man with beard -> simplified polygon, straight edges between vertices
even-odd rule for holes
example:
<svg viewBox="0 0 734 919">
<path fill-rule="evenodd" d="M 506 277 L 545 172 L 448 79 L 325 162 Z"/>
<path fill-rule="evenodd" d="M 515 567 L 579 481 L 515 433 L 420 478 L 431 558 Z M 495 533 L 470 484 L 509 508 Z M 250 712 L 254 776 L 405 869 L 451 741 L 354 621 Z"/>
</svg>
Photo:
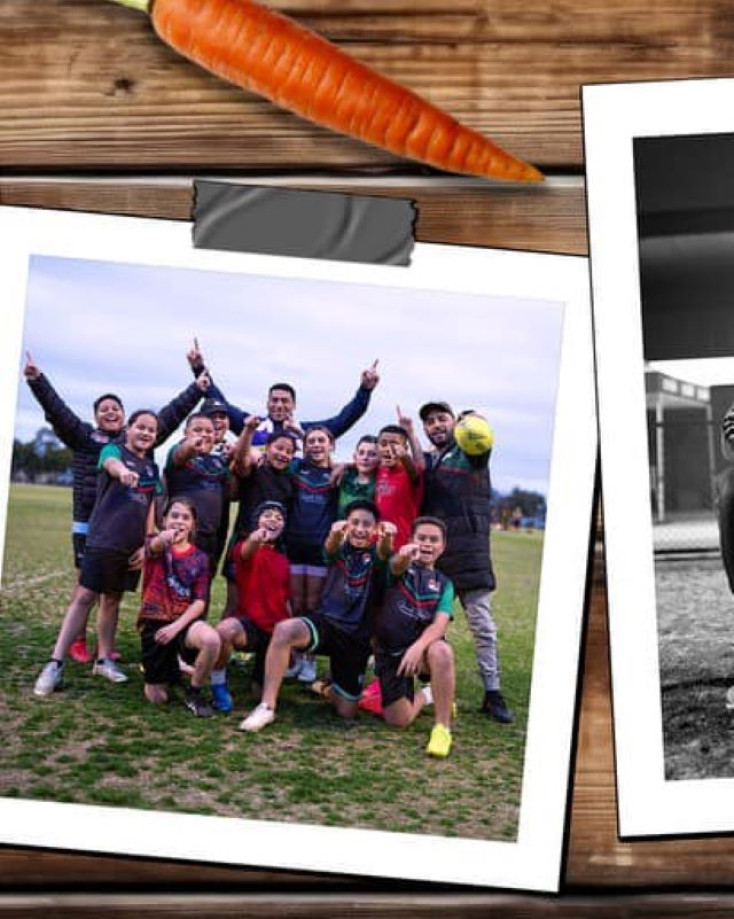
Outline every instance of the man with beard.
<svg viewBox="0 0 734 919">
<path fill-rule="evenodd" d="M 474 640 L 479 670 L 485 689 L 482 711 L 502 724 L 514 720 L 500 691 L 500 678 L 496 628 L 491 611 L 491 591 L 496 587 L 490 552 L 490 505 L 491 487 L 489 469 L 491 449 L 478 455 L 469 455 L 459 447 L 454 438 L 454 429 L 457 419 L 447 402 L 433 401 L 423 405 L 419 412 L 426 435 L 433 447 L 426 453 L 425 488 L 421 514 L 437 517 L 445 522 L 447 531 L 446 548 L 436 566 L 451 579 L 466 616 Z"/>
</svg>

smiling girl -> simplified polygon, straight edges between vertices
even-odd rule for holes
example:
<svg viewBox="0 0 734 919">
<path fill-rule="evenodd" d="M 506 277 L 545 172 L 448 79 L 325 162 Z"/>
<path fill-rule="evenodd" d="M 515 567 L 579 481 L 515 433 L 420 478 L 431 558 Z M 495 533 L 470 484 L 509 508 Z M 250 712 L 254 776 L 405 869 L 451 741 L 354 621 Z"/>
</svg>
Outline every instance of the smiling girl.
<svg viewBox="0 0 734 919">
<path fill-rule="evenodd" d="M 158 434 L 158 418 L 151 410 L 140 410 L 130 415 L 124 444 L 110 443 L 101 450 L 98 463 L 99 475 L 96 501 L 91 516 L 79 583 L 62 623 L 52 655 L 36 682 L 33 693 L 45 697 L 61 686 L 65 657 L 98 596 L 100 603 L 97 625 L 98 653 L 92 672 L 114 682 L 124 682 L 128 678 L 109 656 L 114 644 L 120 600 L 123 592 L 136 590 L 142 549 L 155 495 L 162 492 L 158 468 L 150 454 Z"/>
<path fill-rule="evenodd" d="M 291 592 L 294 616 L 301 616 L 317 609 L 327 571 L 323 551 L 324 542 L 336 517 L 337 505 L 337 491 L 331 480 L 331 456 L 335 443 L 333 435 L 325 426 L 317 425 L 307 429 L 304 436 L 304 459 L 293 459 L 291 466 L 293 486 L 292 506 L 286 530 L 286 546 L 291 568 Z M 316 677 L 315 660 L 304 657 L 298 673 L 290 671 L 289 676 L 297 676 L 301 682 L 312 682 Z"/>
<path fill-rule="evenodd" d="M 155 705 L 169 701 L 169 686 L 180 681 L 179 655 L 194 665 L 190 685 L 184 697 L 184 705 L 198 717 L 211 717 L 212 709 L 201 693 L 202 687 L 207 683 L 220 648 L 219 636 L 215 630 L 204 621 L 209 587 L 209 563 L 206 554 L 194 544 L 197 515 L 195 504 L 186 498 L 174 498 L 168 501 L 163 513 L 163 530 L 149 534 L 146 545 L 141 604 L 137 626 L 141 639 L 146 699 Z"/>
</svg>

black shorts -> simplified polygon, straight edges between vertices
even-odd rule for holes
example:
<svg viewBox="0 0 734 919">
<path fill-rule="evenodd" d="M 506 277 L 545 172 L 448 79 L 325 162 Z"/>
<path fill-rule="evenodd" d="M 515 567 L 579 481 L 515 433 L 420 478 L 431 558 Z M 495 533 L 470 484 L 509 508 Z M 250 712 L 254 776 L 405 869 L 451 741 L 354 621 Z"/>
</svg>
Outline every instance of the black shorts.
<svg viewBox="0 0 734 919">
<path fill-rule="evenodd" d="M 91 547 L 87 547 L 83 557 L 79 582 L 83 587 L 100 594 L 117 594 L 125 592 L 134 592 L 137 588 L 140 577 L 140 571 L 129 569 L 130 553 Z"/>
<path fill-rule="evenodd" d="M 301 618 L 311 631 L 312 640 L 305 652 L 328 656 L 330 661 L 330 669 L 334 690 L 349 701 L 358 701 L 361 695 L 366 667 L 372 651 L 369 638 L 348 633 L 337 627 L 322 615 L 317 613 Z"/>
<path fill-rule="evenodd" d="M 414 698 L 414 676 L 398 675 L 397 670 L 403 657 L 404 651 L 394 654 L 378 650 L 375 655 L 375 672 L 379 680 L 381 692 L 382 704 L 384 708 L 403 698 L 412 702 Z"/>
<path fill-rule="evenodd" d="M 142 620 L 138 627 L 141 638 L 141 657 L 145 680 L 146 684 L 163 684 L 172 685 L 180 682 L 180 669 L 178 657 L 182 658 L 188 663 L 192 665 L 197 655 L 197 650 L 186 646 L 186 637 L 193 622 L 178 634 L 175 639 L 167 644 L 156 642 L 154 636 L 157 631 L 169 623 L 160 620 Z"/>
<path fill-rule="evenodd" d="M 72 543 L 75 569 L 81 570 L 83 559 L 86 549 L 87 533 L 72 533 Z"/>
<path fill-rule="evenodd" d="M 246 641 L 245 651 L 255 653 L 255 662 L 252 677 L 253 681 L 260 685 L 264 684 L 264 672 L 265 658 L 272 634 L 265 631 L 247 617 L 235 616 L 236 621 L 240 623 L 245 633 Z"/>
<path fill-rule="evenodd" d="M 293 565 L 306 565 L 324 568 L 326 564 L 325 562 L 322 543 L 310 543 L 295 539 L 290 539 L 286 538 L 286 552 L 289 562 Z"/>
</svg>

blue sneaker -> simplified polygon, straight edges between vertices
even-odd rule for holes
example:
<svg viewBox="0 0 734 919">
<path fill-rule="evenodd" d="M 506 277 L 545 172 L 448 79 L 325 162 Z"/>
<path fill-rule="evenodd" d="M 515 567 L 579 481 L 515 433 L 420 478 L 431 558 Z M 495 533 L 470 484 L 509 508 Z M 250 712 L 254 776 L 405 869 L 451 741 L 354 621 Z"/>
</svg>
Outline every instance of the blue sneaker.
<svg viewBox="0 0 734 919">
<path fill-rule="evenodd" d="M 211 685 L 212 701 L 212 705 L 215 710 L 225 714 L 233 710 L 233 700 L 226 684 Z"/>
</svg>

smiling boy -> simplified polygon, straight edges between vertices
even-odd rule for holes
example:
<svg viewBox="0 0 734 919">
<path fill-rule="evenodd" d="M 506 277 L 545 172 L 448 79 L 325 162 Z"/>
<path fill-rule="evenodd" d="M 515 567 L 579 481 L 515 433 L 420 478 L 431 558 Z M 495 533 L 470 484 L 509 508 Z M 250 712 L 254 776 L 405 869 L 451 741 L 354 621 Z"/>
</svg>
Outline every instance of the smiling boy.
<svg viewBox="0 0 734 919">
<path fill-rule="evenodd" d="M 291 616 L 290 599 L 290 573 L 288 560 L 284 552 L 281 539 L 286 521 L 286 509 L 279 501 L 265 500 L 254 510 L 249 534 L 238 540 L 231 551 L 238 600 L 235 608 L 216 626 L 221 640 L 221 652 L 212 675 L 212 691 L 215 708 L 222 712 L 231 711 L 233 704 L 226 680 L 226 665 L 234 649 L 255 652 L 255 665 L 252 681 L 261 690 L 263 682 L 265 654 L 273 631 L 277 623 Z"/>
<path fill-rule="evenodd" d="M 165 468 L 166 484 L 169 497 L 185 497 L 191 499 L 197 513 L 196 546 L 207 554 L 210 564 L 210 575 L 216 571 L 220 549 L 219 533 L 228 488 L 229 468 L 226 459 L 218 453 L 213 452 L 215 441 L 214 426 L 210 417 L 201 411 L 189 416 L 184 431 L 184 439 L 170 449 Z"/>
<path fill-rule="evenodd" d="M 378 513 L 374 503 L 367 501 L 355 501 L 348 507 L 346 520 L 336 521 L 332 526 L 324 547 L 328 570 L 319 608 L 316 612 L 279 623 L 275 628 L 266 656 L 264 685 L 261 703 L 240 723 L 240 730 L 254 732 L 262 729 L 273 721 L 279 692 L 292 649 L 329 656 L 332 681 L 331 703 L 339 716 L 350 720 L 356 715 L 365 671 L 371 652 L 372 598 L 376 575 L 383 571 L 391 552 L 395 529 L 390 523 L 377 524 Z M 378 543 L 373 542 L 377 533 Z"/>
<path fill-rule="evenodd" d="M 435 722 L 426 751 L 431 756 L 446 757 L 451 747 L 450 724 L 455 682 L 453 653 L 445 638 L 453 613 L 454 590 L 451 581 L 436 569 L 436 563 L 445 548 L 445 526 L 439 519 L 425 516 L 415 519 L 412 530 L 412 541 L 402 546 L 390 561 L 385 598 L 376 623 L 376 670 L 380 683 L 384 719 L 390 725 L 404 727 L 412 723 L 424 705 L 433 700 L 435 707 Z M 424 688 L 415 694 L 414 677 L 420 674 L 430 675 L 431 693 Z"/>
</svg>

